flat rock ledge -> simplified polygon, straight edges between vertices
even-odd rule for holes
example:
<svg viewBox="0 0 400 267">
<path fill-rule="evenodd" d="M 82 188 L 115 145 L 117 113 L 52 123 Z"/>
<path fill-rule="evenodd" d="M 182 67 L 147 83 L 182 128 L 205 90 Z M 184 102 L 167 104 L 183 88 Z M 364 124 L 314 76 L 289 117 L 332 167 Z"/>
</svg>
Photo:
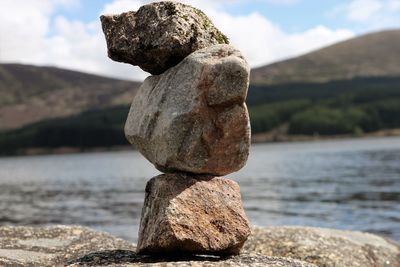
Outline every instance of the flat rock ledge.
<svg viewBox="0 0 400 267">
<path fill-rule="evenodd" d="M 312 263 L 318 266 L 327 267 L 400 267 L 400 245 L 394 241 L 388 240 L 372 234 L 354 231 L 347 231 L 323 228 L 307 227 L 301 227 L 276 226 L 276 227 L 252 228 L 252 234 L 245 244 L 243 250 L 248 253 L 256 253 L 268 256 L 292 258 Z"/>
<path fill-rule="evenodd" d="M 304 227 L 277 227 L 255 228 L 253 234 L 245 245 L 245 252 L 240 255 L 228 257 L 173 255 L 155 257 L 135 254 L 136 246 L 106 233 L 95 231 L 88 228 L 77 226 L 55 226 L 42 228 L 22 227 L 0 227 L 0 266 L 167 266 L 233 266 L 300 267 L 332 266 L 339 267 L 357 266 L 392 267 L 400 267 L 400 244 L 371 234 L 356 232 Z"/>
<path fill-rule="evenodd" d="M 118 249 L 123 250 L 135 250 L 135 246 L 124 240 L 115 237 L 109 234 L 95 231 L 91 229 L 79 226 L 56 226 L 40 228 L 28 227 L 19 227 L 8 226 L 4 227 L 0 227 L 0 266 L 64 266 L 69 260 L 97 251 Z"/>
</svg>

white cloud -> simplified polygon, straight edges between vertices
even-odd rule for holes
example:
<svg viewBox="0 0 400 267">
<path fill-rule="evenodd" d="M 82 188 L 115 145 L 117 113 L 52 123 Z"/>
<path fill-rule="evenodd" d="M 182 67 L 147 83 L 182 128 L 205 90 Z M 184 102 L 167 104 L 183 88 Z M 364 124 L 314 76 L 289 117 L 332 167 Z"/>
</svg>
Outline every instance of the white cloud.
<svg viewBox="0 0 400 267">
<path fill-rule="evenodd" d="M 290 5 L 300 2 L 300 0 L 266 0 L 267 3 L 269 3 L 277 5 Z"/>
<path fill-rule="evenodd" d="M 32 0 L 28 1 L 24 0 L 0 0 L 0 61 L 16 61 L 35 62 L 43 51 L 46 36 L 50 30 L 49 26 L 51 13 L 57 8 L 72 8 L 80 2 L 77 0 Z"/>
<path fill-rule="evenodd" d="M 136 67 L 126 64 L 117 63 L 110 60 L 107 56 L 107 50 L 104 36 L 101 30 L 101 26 L 99 21 L 86 24 L 78 21 L 70 21 L 61 16 L 55 19 L 56 35 L 46 40 L 45 45 L 46 53 L 42 53 L 42 57 L 39 62 L 42 64 L 50 64 L 54 65 L 82 71 L 127 79 L 136 79 L 141 80 L 148 76 L 148 75 Z"/>
<path fill-rule="evenodd" d="M 350 20 L 359 21 L 368 21 L 368 20 L 382 9 L 382 1 L 376 0 L 354 0 L 349 4 L 348 9 L 348 17 Z"/>
<path fill-rule="evenodd" d="M 394 12 L 399 12 L 400 10 L 400 0 L 389 0 L 388 2 L 388 6 L 389 10 L 393 11 Z"/>
<path fill-rule="evenodd" d="M 344 11 L 348 19 L 361 25 L 367 30 L 373 30 L 381 28 L 394 27 L 399 27 L 400 23 L 400 0 L 353 0 L 348 4 L 343 6 L 337 11 L 341 10 Z"/>
<path fill-rule="evenodd" d="M 282 42 L 284 44 L 283 46 L 288 52 L 288 56 L 293 56 L 309 52 L 315 50 L 319 48 L 333 44 L 339 41 L 345 40 L 354 37 L 354 33 L 348 30 L 344 29 L 332 30 L 322 25 L 318 25 L 318 26 L 298 34 L 285 35 Z M 282 58 L 287 57 L 283 55 Z"/>
<path fill-rule="evenodd" d="M 69 20 L 61 16 L 54 19 L 53 33 L 49 36 L 49 30 L 50 18 L 57 6 L 66 7 L 79 4 L 78 0 L 35 0 L 27 1 L 17 0 L 22 3 L 15 4 L 16 0 L 1 0 L 0 5 L 0 36 L 9 36 L 6 40 L 0 39 L 0 61 L 13 61 L 45 65 L 53 65 L 88 72 L 128 79 L 142 79 L 148 75 L 136 67 L 111 61 L 106 54 L 106 45 L 99 20 L 88 23 Z M 333 30 L 323 26 L 317 26 L 306 31 L 293 34 L 287 33 L 263 16 L 256 12 L 246 15 L 234 16 L 225 11 L 224 4 L 233 1 L 222 0 L 218 1 L 208 0 L 184 0 L 183 2 L 196 6 L 205 11 L 219 28 L 230 37 L 231 43 L 242 51 L 247 58 L 251 66 L 258 66 L 306 52 L 353 36 L 353 33 L 345 29 Z M 153 1 L 139 0 L 114 0 L 104 6 L 103 13 L 118 13 L 128 10 L 135 10 L 142 5 Z M 286 2 L 294 0 L 280 0 L 281 3 Z M 20 18 L 15 18 L 15 14 L 19 14 Z M 265 0 L 277 2 L 279 0 Z M 19 19 L 24 16 L 24 20 Z"/>
<path fill-rule="evenodd" d="M 85 24 L 79 21 L 72 21 L 68 20 L 63 17 L 57 17 L 54 21 L 54 34 L 49 36 L 51 15 L 58 7 L 69 8 L 77 7 L 79 4 L 79 0 L 2 0 L 0 3 L 0 37 L 0 62 L 14 62 L 30 64 L 57 66 L 92 73 L 128 79 L 143 79 L 148 75 L 139 69 L 126 64 L 117 64 L 107 58 L 107 51 L 103 33 L 102 34 L 100 21 Z"/>
<path fill-rule="evenodd" d="M 136 0 L 138 1 L 126 0 L 121 0 L 117 1 L 112 1 L 112 2 L 105 5 L 102 12 L 104 14 L 115 14 L 124 12 L 128 10 L 136 10 L 140 8 L 143 4 L 147 4 L 144 2 L 148 2 L 149 1 L 144 1 Z"/>
<path fill-rule="evenodd" d="M 13 60 L 17 58 L 24 58 L 27 60 L 35 60 L 35 53 L 39 52 L 43 44 L 43 38 L 49 29 L 49 16 L 53 7 L 50 1 L 42 0 L 31 1 L 15 0 L 5 0 L 0 2 L 0 59 L 4 61 L 9 60 Z"/>
<path fill-rule="evenodd" d="M 214 11 L 209 13 L 210 17 L 219 28 L 230 37 L 231 43 L 242 51 L 248 60 L 251 66 L 255 67 L 290 57 L 299 55 L 316 49 L 354 36 L 352 32 L 348 30 L 331 30 L 323 26 L 318 26 L 303 32 L 292 34 L 287 33 L 282 30 L 276 25 L 258 13 L 252 13 L 246 16 L 232 16 L 228 14 Z"/>
</svg>

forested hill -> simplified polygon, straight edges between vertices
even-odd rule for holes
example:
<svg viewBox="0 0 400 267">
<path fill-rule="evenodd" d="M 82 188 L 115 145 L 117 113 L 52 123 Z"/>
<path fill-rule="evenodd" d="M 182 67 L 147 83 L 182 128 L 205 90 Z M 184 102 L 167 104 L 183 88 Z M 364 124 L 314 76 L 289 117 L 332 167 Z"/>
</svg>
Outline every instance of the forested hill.
<svg viewBox="0 0 400 267">
<path fill-rule="evenodd" d="M 351 39 L 296 58 L 287 60 L 252 70 L 251 83 L 248 98 L 248 103 L 251 107 L 252 127 L 253 133 L 271 131 L 285 125 L 285 134 L 294 135 L 326 135 L 349 134 L 361 135 L 366 132 L 371 132 L 383 129 L 400 128 L 400 30 L 391 30 L 369 34 Z"/>
<path fill-rule="evenodd" d="M 310 135 L 314 136 L 351 135 L 361 136 L 366 133 L 387 129 L 400 128 L 400 30 L 392 30 L 361 36 L 294 59 L 284 61 L 253 70 L 247 101 L 251 119 L 252 133 L 273 136 L 267 140 L 286 140 L 282 136 Z M 131 100 L 139 83 L 116 80 L 58 69 L 19 65 L 0 65 L 0 154 L 10 154 L 36 147 L 53 148 L 68 146 L 83 149 L 102 146 L 126 145 L 123 128 Z M 4 129 L 24 125 L 22 128 L 9 130 Z"/>
</svg>

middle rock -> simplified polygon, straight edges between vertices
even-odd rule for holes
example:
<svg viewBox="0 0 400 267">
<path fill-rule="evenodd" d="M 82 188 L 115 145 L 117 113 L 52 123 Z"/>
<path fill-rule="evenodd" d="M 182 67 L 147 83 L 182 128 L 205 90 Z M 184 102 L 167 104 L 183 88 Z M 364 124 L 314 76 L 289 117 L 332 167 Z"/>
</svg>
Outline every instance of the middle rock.
<svg viewBox="0 0 400 267">
<path fill-rule="evenodd" d="M 244 166 L 248 158 L 250 142 L 250 126 L 247 108 L 244 103 L 247 93 L 249 78 L 249 66 L 240 52 L 231 46 L 227 45 L 214 45 L 191 54 L 175 67 L 171 68 L 161 75 L 148 77 L 138 91 L 133 101 L 125 127 L 125 133 L 128 140 L 138 148 L 140 152 L 162 172 L 168 172 L 181 171 L 202 174 L 210 174 L 220 176 L 239 170 Z"/>
</svg>

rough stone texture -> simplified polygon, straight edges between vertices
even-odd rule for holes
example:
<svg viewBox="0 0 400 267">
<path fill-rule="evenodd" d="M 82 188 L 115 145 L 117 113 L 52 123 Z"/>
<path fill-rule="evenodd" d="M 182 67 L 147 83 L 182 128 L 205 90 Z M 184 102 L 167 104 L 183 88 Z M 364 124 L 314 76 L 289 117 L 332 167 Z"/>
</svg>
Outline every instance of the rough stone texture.
<svg viewBox="0 0 400 267">
<path fill-rule="evenodd" d="M 316 267 L 314 265 L 296 260 L 269 257 L 257 255 L 243 255 L 232 257 L 219 257 L 184 255 L 174 255 L 159 257 L 138 255 L 134 252 L 135 246 L 125 241 L 105 233 L 99 232 L 86 228 L 78 226 L 56 226 L 43 228 L 21 227 L 13 227 L 0 227 L 0 266 L 8 267 L 29 266 L 68 266 L 72 267 L 85 266 L 157 266 L 161 267 L 186 266 L 191 267 L 208 266 L 212 267 L 217 266 L 225 266 L 240 267 L 250 266 L 283 267 Z"/>
<path fill-rule="evenodd" d="M 244 249 L 247 253 L 257 253 L 268 256 L 293 258 L 312 263 L 318 266 L 327 267 L 400 267 L 400 245 L 375 235 L 359 232 L 307 227 L 279 227 L 257 228 L 252 230 L 253 234 L 245 244 Z"/>
<path fill-rule="evenodd" d="M 194 52 L 179 64 L 161 75 L 148 77 L 138 91 L 133 101 L 125 127 L 125 133 L 128 140 L 138 148 L 140 152 L 162 172 L 183 171 L 187 172 L 220 176 L 237 171 L 245 165 L 248 157 L 250 142 L 250 128 L 247 108 L 244 102 L 247 94 L 249 74 L 249 66 L 239 51 L 228 45 L 216 45 Z"/>
<path fill-rule="evenodd" d="M 193 7 L 176 2 L 165 1 L 142 6 L 137 12 L 132 11 L 116 15 L 104 15 L 100 17 L 107 44 L 109 57 L 116 61 L 137 65 L 144 70 L 153 74 L 160 74 L 178 63 L 188 55 L 197 50 L 216 44 L 225 44 L 229 43 L 227 37 L 220 32 L 212 23 L 203 12 Z"/>
<path fill-rule="evenodd" d="M 0 227 L 0 266 L 62 266 L 70 259 L 80 257 L 94 251 L 98 251 L 108 249 L 118 249 L 135 250 L 135 246 L 123 240 L 105 233 L 94 231 L 87 228 L 76 226 L 58 226 L 43 228 L 21 227 L 13 227 Z"/>
<path fill-rule="evenodd" d="M 222 177 L 195 176 L 182 174 L 165 174 L 154 177 L 147 183 L 145 200 L 142 212 L 137 250 L 141 254 L 177 253 L 214 254 L 237 254 L 250 234 L 250 229 L 242 205 L 239 186 L 236 182 Z"/>
<path fill-rule="evenodd" d="M 243 267 L 247 266 L 284 267 L 344 267 L 370 266 L 379 267 L 399 267 L 400 245 L 371 234 L 356 232 L 304 227 L 278 227 L 256 228 L 245 245 L 246 253 L 232 257 L 199 256 L 187 255 L 174 255 L 157 257 L 138 255 L 134 252 L 135 246 L 108 234 L 77 226 L 57 226 L 44 228 L 18 227 L 0 227 L 0 266 L 68 266 L 72 267 L 85 266 L 118 266 L 191 267 L 212 267 L 216 266 Z M 290 257 L 304 260 L 290 259 Z M 272 254 L 276 257 L 266 256 Z M 386 264 L 386 260 L 391 262 Z M 267 255 L 255 254 L 262 253 Z"/>
<path fill-rule="evenodd" d="M 256 267 L 316 267 L 316 265 L 292 259 L 268 257 L 259 255 L 240 255 L 232 257 L 218 257 L 196 256 L 182 256 L 158 257 L 160 258 L 139 255 L 131 251 L 117 251 L 105 251 L 92 253 L 80 258 L 70 261 L 69 267 L 88 266 L 100 266 L 109 265 L 121 267 L 123 266 L 130 267 L 134 266 L 141 267 L 151 266 L 154 267 L 234 267 L 247 267 L 251 266 Z"/>
</svg>

